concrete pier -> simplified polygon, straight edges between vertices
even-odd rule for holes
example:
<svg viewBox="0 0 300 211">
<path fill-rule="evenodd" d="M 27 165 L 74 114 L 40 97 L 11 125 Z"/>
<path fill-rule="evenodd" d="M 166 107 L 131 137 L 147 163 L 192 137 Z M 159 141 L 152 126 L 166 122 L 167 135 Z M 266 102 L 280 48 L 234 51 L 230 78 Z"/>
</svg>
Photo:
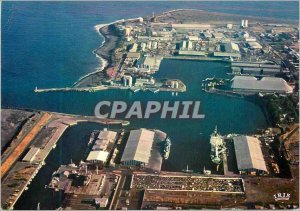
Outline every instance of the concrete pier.
<svg viewBox="0 0 300 211">
<path fill-rule="evenodd" d="M 77 88 L 73 87 L 57 88 L 51 88 L 39 89 L 36 87 L 34 91 L 34 92 L 38 93 L 45 92 L 71 92 L 69 91 L 78 92 L 92 92 L 104 90 L 108 89 L 108 87 L 104 86 L 97 86 L 93 87 L 89 87 Z"/>
</svg>

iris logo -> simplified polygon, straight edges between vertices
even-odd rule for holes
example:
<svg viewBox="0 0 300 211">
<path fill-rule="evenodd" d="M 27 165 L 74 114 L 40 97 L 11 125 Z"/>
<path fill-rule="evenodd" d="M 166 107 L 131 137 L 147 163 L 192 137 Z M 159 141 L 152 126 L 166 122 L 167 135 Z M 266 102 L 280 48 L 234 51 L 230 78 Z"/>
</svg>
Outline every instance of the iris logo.
<svg viewBox="0 0 300 211">
<path fill-rule="evenodd" d="M 273 195 L 275 199 L 275 201 L 288 201 L 290 198 L 290 194 L 288 193 L 278 193 Z"/>
</svg>

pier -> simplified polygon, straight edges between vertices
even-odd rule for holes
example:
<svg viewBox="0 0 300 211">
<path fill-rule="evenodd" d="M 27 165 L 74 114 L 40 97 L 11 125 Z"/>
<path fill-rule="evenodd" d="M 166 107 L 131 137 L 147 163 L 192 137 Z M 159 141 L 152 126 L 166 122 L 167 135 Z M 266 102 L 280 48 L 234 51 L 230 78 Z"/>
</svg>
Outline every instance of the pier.
<svg viewBox="0 0 300 211">
<path fill-rule="evenodd" d="M 202 56 L 204 57 L 194 56 L 164 56 L 163 59 L 178 60 L 182 60 L 199 61 L 206 61 L 219 62 L 223 62 L 230 63 L 230 60 L 225 60 L 222 58 L 212 57 L 208 57 Z"/>
<path fill-rule="evenodd" d="M 119 120 L 101 119 L 91 116 L 87 116 L 71 115 L 52 112 L 48 112 L 38 111 L 42 113 L 41 118 L 27 134 L 22 140 L 20 144 L 12 151 L 2 164 L 1 169 L 2 205 L 1 206 L 5 209 L 13 209 L 15 204 L 22 194 L 28 187 L 43 165 L 45 165 L 45 161 L 51 151 L 55 148 L 57 143 L 60 139 L 66 129 L 81 122 L 95 122 L 101 124 L 112 124 L 129 125 L 128 121 Z M 36 147 L 40 150 L 32 157 L 31 161 L 18 161 L 21 156 L 24 156 L 26 150 L 32 147 Z M 48 136 L 44 137 L 37 137 L 42 133 Z"/>
<path fill-rule="evenodd" d="M 109 88 L 105 86 L 96 86 L 94 87 L 81 87 L 83 88 L 73 87 L 57 88 L 51 88 L 39 89 L 36 87 L 34 91 L 34 92 L 38 93 L 45 92 L 71 92 L 69 91 L 78 92 L 93 92 L 97 91 L 106 90 Z"/>
</svg>

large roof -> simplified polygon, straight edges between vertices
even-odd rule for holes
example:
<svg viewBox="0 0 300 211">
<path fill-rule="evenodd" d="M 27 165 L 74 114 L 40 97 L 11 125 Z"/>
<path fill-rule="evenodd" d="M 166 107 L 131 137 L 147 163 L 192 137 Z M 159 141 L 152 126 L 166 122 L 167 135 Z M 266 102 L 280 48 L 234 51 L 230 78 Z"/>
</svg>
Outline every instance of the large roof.
<svg viewBox="0 0 300 211">
<path fill-rule="evenodd" d="M 286 81 L 285 80 L 281 78 L 271 77 L 264 77 L 260 80 L 254 77 L 250 76 L 235 76 L 232 80 L 231 88 L 236 89 L 255 90 L 260 91 L 281 92 L 288 93 L 292 93 L 293 91 L 292 87 L 288 85 Z"/>
<path fill-rule="evenodd" d="M 91 151 L 88 156 L 86 160 L 88 161 L 97 160 L 97 161 L 101 161 L 105 162 L 106 161 L 109 154 L 109 152 L 100 150 L 98 151 Z"/>
<path fill-rule="evenodd" d="M 225 43 L 224 45 L 226 53 L 227 52 L 239 52 L 240 50 L 239 51 L 239 47 L 236 43 L 230 42 L 229 43 Z"/>
<path fill-rule="evenodd" d="M 261 149 L 260 142 L 257 138 L 248 136 L 238 136 L 233 138 L 235 151 L 238 167 L 239 170 L 254 169 L 265 171 L 267 171 L 266 166 Z"/>
<path fill-rule="evenodd" d="M 138 130 L 133 130 L 131 131 L 126 145 L 124 151 L 121 161 L 128 161 L 133 160 L 145 163 L 148 163 L 149 159 L 151 155 L 151 151 L 155 132 L 145 129 L 140 129 Z"/>
<path fill-rule="evenodd" d="M 28 152 L 23 159 L 23 161 L 31 162 L 35 157 L 40 150 L 40 148 L 34 147 L 32 147 Z"/>
<path fill-rule="evenodd" d="M 98 136 L 98 139 L 104 139 L 111 140 L 115 140 L 117 133 L 117 132 L 105 130 L 102 130 Z"/>
<path fill-rule="evenodd" d="M 257 42 L 248 42 L 248 43 L 250 47 L 251 48 L 256 49 L 260 49 L 263 47 Z"/>
</svg>

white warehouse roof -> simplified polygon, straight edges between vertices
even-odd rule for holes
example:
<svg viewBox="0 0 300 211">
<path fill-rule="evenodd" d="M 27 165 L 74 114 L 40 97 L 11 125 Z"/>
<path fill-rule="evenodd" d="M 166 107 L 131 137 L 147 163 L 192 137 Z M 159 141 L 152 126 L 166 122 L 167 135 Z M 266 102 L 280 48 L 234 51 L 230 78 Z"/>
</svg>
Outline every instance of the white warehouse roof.
<svg viewBox="0 0 300 211">
<path fill-rule="evenodd" d="M 121 162 L 126 161 L 135 161 L 142 162 L 147 164 L 151 155 L 151 153 L 153 142 L 155 132 L 145 129 L 140 129 L 138 130 L 133 130 L 131 131 L 126 145 L 124 151 L 123 155 L 121 159 Z"/>
<path fill-rule="evenodd" d="M 231 89 L 251 90 L 259 92 L 274 92 L 287 93 L 291 93 L 293 92 L 293 88 L 287 84 L 287 83 L 284 79 L 280 78 L 272 77 L 264 77 L 260 80 L 254 77 L 250 76 L 235 76 L 232 80 Z"/>
<path fill-rule="evenodd" d="M 40 150 L 40 148 L 34 147 L 30 148 L 30 149 L 23 159 L 23 161 L 30 162 L 32 162 L 37 154 Z"/>
<path fill-rule="evenodd" d="M 250 47 L 250 48 L 255 49 L 262 49 L 262 46 L 257 42 L 248 42 L 248 43 Z"/>
<path fill-rule="evenodd" d="M 104 139 L 111 140 L 115 140 L 117 133 L 117 132 L 105 130 L 102 130 L 98 136 L 98 139 Z"/>
<path fill-rule="evenodd" d="M 239 51 L 239 47 L 236 43 L 230 42 L 229 43 L 225 43 L 224 45 L 226 53 L 227 52 L 239 52 L 240 50 Z"/>
<path fill-rule="evenodd" d="M 237 161 L 238 169 L 241 170 L 254 169 L 261 170 L 267 172 L 267 170 L 264 158 L 261 149 L 260 142 L 257 138 L 248 136 L 238 136 L 233 138 L 236 157 Z"/>
<path fill-rule="evenodd" d="M 109 152 L 100 150 L 98 151 L 91 151 L 88 156 L 86 160 L 89 161 L 97 160 L 98 161 L 106 162 L 107 158 L 109 154 Z"/>
</svg>

